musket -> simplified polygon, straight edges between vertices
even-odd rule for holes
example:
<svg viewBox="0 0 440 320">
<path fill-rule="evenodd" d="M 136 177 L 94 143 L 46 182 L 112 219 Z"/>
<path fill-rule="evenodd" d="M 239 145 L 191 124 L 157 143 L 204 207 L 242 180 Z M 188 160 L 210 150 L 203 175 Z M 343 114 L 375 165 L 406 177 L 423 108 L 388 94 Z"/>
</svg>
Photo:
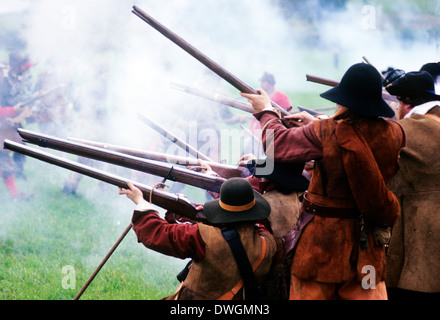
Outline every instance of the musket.
<svg viewBox="0 0 440 320">
<path fill-rule="evenodd" d="M 138 116 L 141 120 L 143 122 L 160 134 L 183 149 L 188 153 L 199 159 L 207 161 L 214 162 L 214 161 L 194 148 L 170 132 L 154 121 L 139 113 L 138 112 Z"/>
<path fill-rule="evenodd" d="M 174 88 L 209 100 L 228 106 L 250 113 L 255 113 L 255 111 L 252 107 L 251 104 L 243 102 L 239 100 L 230 98 L 226 96 L 215 93 L 210 93 L 203 90 L 182 84 L 179 84 L 174 82 L 170 84 Z"/>
<path fill-rule="evenodd" d="M 24 129 L 17 129 L 19 135 L 23 138 L 24 142 L 35 144 L 39 146 L 61 151 L 96 160 L 154 175 L 162 177 L 168 180 L 175 181 L 194 186 L 209 191 L 219 192 L 221 184 L 227 179 L 219 177 L 208 176 L 191 170 L 156 161 L 144 159 L 120 153 L 78 143 L 48 135 L 37 133 Z"/>
<path fill-rule="evenodd" d="M 339 82 L 334 80 L 324 78 L 308 74 L 306 74 L 306 80 L 308 81 L 317 83 L 330 86 L 335 87 L 339 84 Z"/>
<path fill-rule="evenodd" d="M 364 56 L 362 57 L 365 62 L 370 65 L 374 67 L 374 65 Z M 382 80 L 386 79 L 385 78 L 381 72 L 379 72 L 381 76 Z"/>
<path fill-rule="evenodd" d="M 239 90 L 241 92 L 246 93 L 259 94 L 257 91 L 208 57 L 176 34 L 136 6 L 133 6 L 133 13 L 156 30 L 181 48 L 200 62 L 223 79 Z M 272 106 L 280 111 L 283 116 L 289 115 L 290 113 L 276 103 L 271 101 Z"/>
<path fill-rule="evenodd" d="M 320 114 L 319 112 L 312 109 L 309 109 L 301 106 L 297 106 L 297 107 L 299 110 L 300 111 L 305 111 L 312 115 L 316 115 Z"/>
<path fill-rule="evenodd" d="M 336 87 L 339 83 L 340 82 L 336 81 L 311 75 L 310 74 L 306 74 L 306 80 L 308 81 L 317 83 L 334 87 Z M 383 89 L 382 94 L 383 99 L 390 101 L 397 101 L 397 98 L 389 94 L 384 90 Z"/>
<path fill-rule="evenodd" d="M 4 148 L 57 166 L 76 172 L 106 183 L 125 189 L 129 188 L 126 182 L 131 180 L 100 170 L 91 167 L 74 161 L 32 148 L 23 144 L 14 142 L 7 139 L 4 142 Z M 206 222 L 203 212 L 196 210 L 195 206 L 184 197 L 178 195 L 155 189 L 140 183 L 133 181 L 131 182 L 141 190 L 145 199 L 156 205 L 172 212 L 188 218 L 192 220 L 196 220 Z"/>
<path fill-rule="evenodd" d="M 326 107 L 310 109 L 299 105 L 297 107 L 299 111 L 305 111 L 311 114 L 312 115 L 314 115 L 323 114 L 319 112 L 321 111 L 336 110 L 335 106 L 330 107 Z"/>
<path fill-rule="evenodd" d="M 60 85 L 54 87 L 33 97 L 23 102 L 22 105 L 29 105 L 39 100 L 40 100 L 56 91 L 61 88 L 65 86 L 64 84 L 60 84 Z"/>
<path fill-rule="evenodd" d="M 177 156 L 168 154 L 131 148 L 105 143 L 75 138 L 67 138 L 69 140 L 83 144 L 92 146 L 125 154 L 141 158 L 153 160 L 186 166 L 199 166 L 200 164 L 198 160 L 193 158 Z M 217 173 L 222 177 L 226 178 L 237 177 L 245 177 L 250 175 L 249 171 L 246 167 L 235 165 L 237 166 L 223 164 L 215 162 L 205 161 L 203 162 L 208 165 Z"/>
</svg>

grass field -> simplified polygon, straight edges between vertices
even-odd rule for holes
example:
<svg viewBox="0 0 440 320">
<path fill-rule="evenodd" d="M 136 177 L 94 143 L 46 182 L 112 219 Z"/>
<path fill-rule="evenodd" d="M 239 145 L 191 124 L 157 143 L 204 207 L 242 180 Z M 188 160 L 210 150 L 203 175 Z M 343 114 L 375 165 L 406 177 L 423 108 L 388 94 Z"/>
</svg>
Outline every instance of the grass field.
<svg viewBox="0 0 440 320">
<path fill-rule="evenodd" d="M 25 179 L 16 179 L 19 190 L 34 195 L 30 200 L 22 201 L 12 200 L 2 182 L 0 188 L 0 300 L 58 300 L 73 299 L 130 222 L 134 204 L 124 196 L 119 196 L 117 188 L 86 177 L 81 180 L 76 195 L 65 195 L 62 191 L 63 185 L 72 173 L 67 170 L 27 157 L 25 165 Z M 80 299 L 101 300 L 158 299 L 173 293 L 178 285 L 175 275 L 183 268 L 187 261 L 165 256 L 147 249 L 137 242 L 134 232 L 130 231 Z M 203 203 L 207 200 L 205 191 L 188 186 L 178 192 L 185 194 L 192 202 Z M 305 101 L 307 105 L 314 105 L 318 95 L 309 93 L 292 93 L 301 101 Z M 151 185 L 162 180 L 149 176 L 144 180 L 134 180 Z M 121 168 L 110 167 L 109 171 L 127 177 L 128 169 L 120 174 Z M 38 127 L 34 124 L 27 129 L 38 131 Z M 239 154 L 230 157 L 238 160 Z M 76 157 L 66 155 L 72 160 Z M 57 153 L 51 150 L 44 150 L 53 153 Z"/>
<path fill-rule="evenodd" d="M 71 174 L 66 170 L 29 158 L 25 164 L 26 180 L 17 179 L 17 183 L 21 191 L 33 193 L 34 197 L 27 201 L 11 201 L 5 187 L 1 185 L 0 204 L 0 299 L 40 299 L 49 300 L 72 299 L 96 268 L 129 223 L 134 205 L 131 201 L 119 195 L 116 187 L 101 184 L 96 181 L 86 177 L 81 182 L 76 196 L 62 194 L 63 181 Z M 179 272 L 186 262 L 182 260 L 164 256 L 147 249 L 137 242 L 134 232 L 131 230 L 80 299 L 158 299 L 173 293 L 178 285 L 175 275 Z"/>
</svg>

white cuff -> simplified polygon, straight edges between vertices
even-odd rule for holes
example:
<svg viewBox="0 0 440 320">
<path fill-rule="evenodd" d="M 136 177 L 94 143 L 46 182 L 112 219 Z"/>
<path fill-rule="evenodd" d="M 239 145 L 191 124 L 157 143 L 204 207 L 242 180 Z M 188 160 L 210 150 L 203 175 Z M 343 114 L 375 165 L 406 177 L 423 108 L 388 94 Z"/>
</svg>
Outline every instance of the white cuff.
<svg viewBox="0 0 440 320">
<path fill-rule="evenodd" d="M 136 211 L 145 211 L 154 210 L 153 206 L 148 202 L 147 201 L 143 201 L 136 205 L 135 210 Z"/>
</svg>

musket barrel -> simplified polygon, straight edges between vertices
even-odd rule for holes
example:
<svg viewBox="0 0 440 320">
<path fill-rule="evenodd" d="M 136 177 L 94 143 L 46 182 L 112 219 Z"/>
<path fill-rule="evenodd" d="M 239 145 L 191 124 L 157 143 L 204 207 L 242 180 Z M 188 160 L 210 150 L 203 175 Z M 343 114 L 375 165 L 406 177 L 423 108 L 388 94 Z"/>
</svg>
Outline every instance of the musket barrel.
<svg viewBox="0 0 440 320">
<path fill-rule="evenodd" d="M 308 81 L 317 83 L 334 87 L 335 87 L 340 83 L 337 81 L 328 79 L 306 74 L 306 80 Z M 383 99 L 390 101 L 397 101 L 396 97 L 393 96 L 389 94 L 384 90 L 383 89 L 382 94 Z"/>
<path fill-rule="evenodd" d="M 172 83 L 173 87 L 180 90 L 200 97 L 216 102 L 238 109 L 250 113 L 255 113 L 255 111 L 250 104 L 215 93 L 209 93 L 199 89 L 182 84 Z"/>
<path fill-rule="evenodd" d="M 221 184 L 226 180 L 222 178 L 209 176 L 186 169 L 150 160 L 140 158 L 112 151 L 86 145 L 47 135 L 37 133 L 23 129 L 17 129 L 20 136 L 27 142 L 41 146 L 97 160 L 162 177 L 168 180 L 176 181 L 214 192 L 219 192 Z"/>
<path fill-rule="evenodd" d="M 317 83 L 334 87 L 338 85 L 339 83 L 340 82 L 336 81 L 320 77 L 308 74 L 306 74 L 306 80 L 308 81 Z"/>
<path fill-rule="evenodd" d="M 142 150 L 138 149 L 128 148 L 116 145 L 82 139 L 72 138 L 68 138 L 68 140 L 75 142 L 92 146 L 125 154 L 141 158 L 159 161 L 186 166 L 199 166 L 199 160 L 193 158 L 177 156 L 174 155 Z M 217 173 L 222 177 L 226 178 L 237 177 L 246 177 L 250 175 L 249 170 L 243 166 L 236 166 L 230 165 L 207 161 L 203 162 L 208 165 Z"/>
<path fill-rule="evenodd" d="M 133 6 L 132 12 L 167 38 L 177 45 L 219 76 L 236 88 L 241 92 L 246 93 L 258 94 L 258 92 L 250 86 L 219 65 L 176 34 L 164 26 L 146 13 L 137 6 Z M 274 102 L 271 101 L 273 107 L 277 108 L 285 116 L 290 114 L 290 113 Z"/>
<path fill-rule="evenodd" d="M 139 113 L 138 114 L 138 115 L 143 122 L 160 134 L 171 141 L 172 142 L 176 144 L 190 154 L 197 158 L 199 158 L 203 160 L 214 162 L 214 161 L 205 155 L 199 152 L 199 151 L 182 140 L 168 131 L 157 123 L 150 119 Z"/>
<path fill-rule="evenodd" d="M 42 161 L 51 164 L 70 170 L 107 183 L 126 189 L 128 188 L 127 181 L 130 180 L 88 166 L 83 164 L 32 148 L 22 144 L 5 139 L 4 142 L 4 148 Z M 145 199 L 150 199 L 150 194 L 151 196 L 151 202 L 165 209 L 192 219 L 203 219 L 203 214 L 195 210 L 195 207 L 188 200 L 177 195 L 155 189 L 151 195 L 152 188 L 134 181 L 133 184 L 141 190 Z"/>
</svg>

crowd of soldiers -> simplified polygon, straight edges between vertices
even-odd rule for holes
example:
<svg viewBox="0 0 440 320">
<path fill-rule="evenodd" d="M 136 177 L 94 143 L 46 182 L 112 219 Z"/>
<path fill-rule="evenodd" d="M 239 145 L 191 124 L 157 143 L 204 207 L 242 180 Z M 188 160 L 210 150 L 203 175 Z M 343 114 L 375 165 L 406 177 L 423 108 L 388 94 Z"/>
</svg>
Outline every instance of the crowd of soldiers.
<svg viewBox="0 0 440 320">
<path fill-rule="evenodd" d="M 274 173 L 264 176 L 252 175 L 247 178 L 231 178 L 224 182 L 216 198 L 199 207 L 211 223 L 178 223 L 172 218 L 161 219 L 152 205 L 142 197 L 141 191 L 129 183 L 129 189 L 119 191 L 137 204 L 131 221 L 139 241 L 149 248 L 174 257 L 191 259 L 180 278 L 181 283 L 176 292 L 165 299 L 211 299 L 370 300 L 430 298 L 440 295 L 440 218 L 437 211 L 440 199 L 439 170 L 440 164 L 438 136 L 440 128 L 440 96 L 435 93 L 436 80 L 440 73 L 438 63 L 424 65 L 420 71 L 407 72 L 397 69 L 388 70 L 385 78 L 370 64 L 361 63 L 350 66 L 337 86 L 321 94 L 323 98 L 336 103 L 337 110 L 333 116 L 316 116 L 303 112 L 284 117 L 272 106 L 269 94 L 261 88 L 258 94 L 241 94 L 251 103 L 263 132 L 262 141 L 268 160 L 274 161 Z M 384 91 L 395 98 L 394 109 L 383 98 Z M 207 173 L 213 174 L 207 165 Z"/>
<path fill-rule="evenodd" d="M 2 140 L 7 139 L 18 142 L 22 142 L 17 133 L 17 129 L 36 122 L 40 129 L 48 133 L 52 133 L 58 130 L 71 120 L 72 103 L 67 98 L 64 85 L 59 83 L 50 71 L 42 71 L 35 80 L 31 71 L 35 67 L 35 63 L 18 51 L 11 51 L 8 56 L 8 61 L 0 64 L 0 135 Z M 8 192 L 12 199 L 28 200 L 33 195 L 19 191 L 16 182 L 16 178 L 26 179 L 24 172 L 25 157 L 18 153 L 12 153 L 2 148 L 0 155 L 1 174 Z"/>
<path fill-rule="evenodd" d="M 191 260 L 179 278 L 181 284 L 175 293 L 165 299 L 274 299 L 278 300 L 329 299 L 380 299 L 439 295 L 440 291 L 440 217 L 436 211 L 440 200 L 440 162 L 438 136 L 440 129 L 440 96 L 436 92 L 437 80 L 440 76 L 440 63 L 426 63 L 419 71 L 407 72 L 397 69 L 387 70 L 382 76 L 372 65 L 361 63 L 350 66 L 337 86 L 323 93 L 321 97 L 335 103 L 338 109 L 333 116 L 295 113 L 283 118 L 272 106 L 271 100 L 277 100 L 286 111 L 290 106 L 289 97 L 274 88 L 276 78 L 266 72 L 261 79 L 259 94 L 242 94 L 251 104 L 255 112 L 250 128 L 262 130 L 262 145 L 269 161 L 274 161 L 274 172 L 260 176 L 256 167 L 247 178 L 230 178 L 222 186 L 219 194 L 199 207 L 210 223 L 181 223 L 174 213 L 167 213 L 164 220 L 133 184 L 119 192 L 137 204 L 131 221 L 138 240 L 147 247 L 167 255 Z M 0 65 L 0 126 L 2 139 L 17 140 L 16 129 L 35 120 L 46 133 L 55 132 L 59 122 L 53 119 L 68 119 L 65 95 L 60 85 L 53 82 L 49 73 L 40 75 L 36 85 L 31 84 L 29 71 L 34 64 L 17 52 L 10 52 L 8 62 Z M 24 178 L 22 155 L 2 149 L 0 156 L 2 178 L 11 197 L 15 199 L 28 199 L 31 195 L 19 192 L 15 182 L 16 177 Z M 65 192 L 74 194 L 79 175 L 74 175 L 65 185 Z M 384 90 L 397 100 L 393 107 L 382 98 Z M 214 174 L 210 167 L 200 161 L 207 174 Z M 251 154 L 239 159 L 242 164 L 251 159 Z"/>
<path fill-rule="evenodd" d="M 14 51 L 9 54 L 9 61 L 0 66 L 0 127 L 2 140 L 6 138 L 13 140 L 17 140 L 16 135 L 16 129 L 22 126 L 22 122 L 32 117 L 33 113 L 30 107 L 26 102 L 32 95 L 29 77 L 29 69 L 33 66 L 28 58 L 22 57 L 20 53 Z M 2 149 L 0 154 L 1 170 L 1 174 L 11 198 L 25 198 L 29 196 L 19 192 L 15 180 L 15 176 L 23 177 L 23 166 L 25 158 L 22 155 L 14 153 L 12 157 L 8 151 Z"/>
</svg>

